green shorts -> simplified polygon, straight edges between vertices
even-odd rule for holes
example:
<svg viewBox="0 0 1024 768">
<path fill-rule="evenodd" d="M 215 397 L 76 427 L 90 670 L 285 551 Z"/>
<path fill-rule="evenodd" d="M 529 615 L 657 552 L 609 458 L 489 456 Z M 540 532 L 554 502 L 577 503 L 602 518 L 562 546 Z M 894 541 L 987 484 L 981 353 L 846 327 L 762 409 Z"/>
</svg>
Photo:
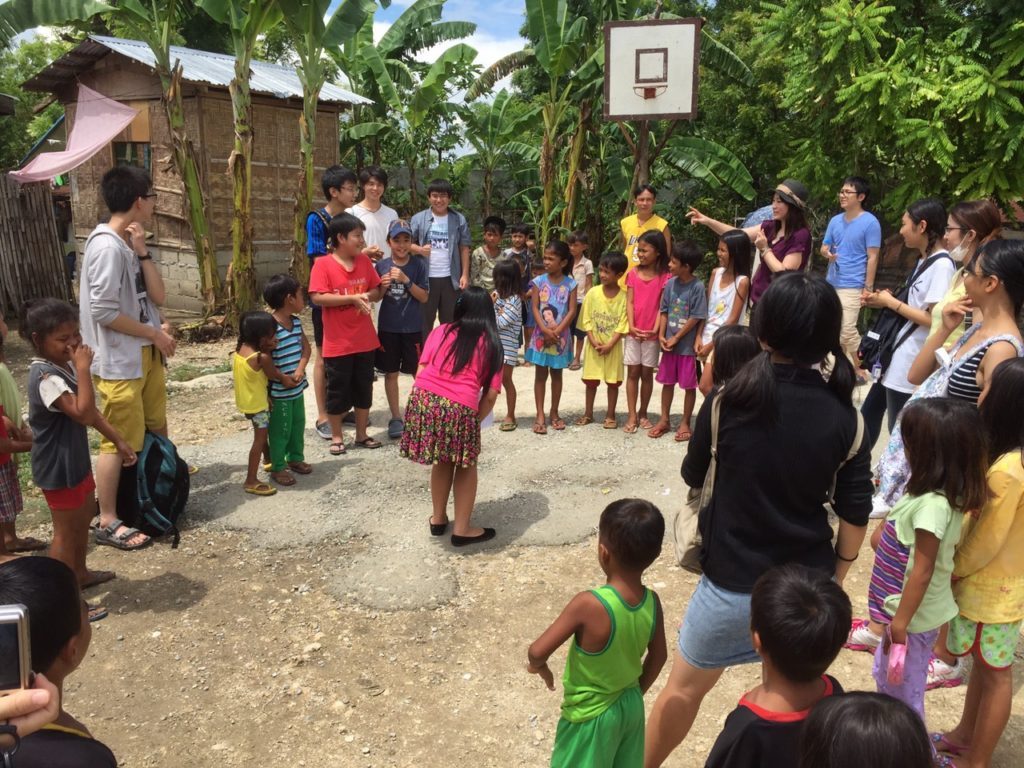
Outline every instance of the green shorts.
<svg viewBox="0 0 1024 768">
<path fill-rule="evenodd" d="M 965 656 L 973 652 L 986 666 L 995 669 L 1006 669 L 1012 665 L 1022 623 L 1018 621 L 1009 623 L 983 623 L 975 622 L 958 615 L 950 622 L 947 640 L 947 649 L 956 656 Z"/>
<path fill-rule="evenodd" d="M 557 727 L 551 763 L 552 768 L 634 768 L 643 764 L 645 719 L 643 699 L 639 688 L 634 687 L 626 690 L 609 708 L 595 718 L 579 723 L 572 723 L 562 717 Z"/>
</svg>

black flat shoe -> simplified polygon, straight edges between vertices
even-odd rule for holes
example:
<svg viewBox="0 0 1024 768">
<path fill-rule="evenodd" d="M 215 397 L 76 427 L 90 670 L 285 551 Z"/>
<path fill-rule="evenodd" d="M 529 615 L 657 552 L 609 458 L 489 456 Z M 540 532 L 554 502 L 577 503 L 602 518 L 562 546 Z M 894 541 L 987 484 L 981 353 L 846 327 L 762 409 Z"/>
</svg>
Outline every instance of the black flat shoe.
<svg viewBox="0 0 1024 768">
<path fill-rule="evenodd" d="M 493 528 L 484 528 L 484 532 L 477 536 L 463 536 L 452 534 L 451 539 L 452 546 L 460 547 L 473 544 L 485 542 L 494 538 L 497 531 Z"/>
<path fill-rule="evenodd" d="M 445 533 L 449 524 L 447 520 L 444 524 L 436 524 L 432 522 L 428 519 L 429 528 L 432 536 L 443 536 Z"/>
</svg>

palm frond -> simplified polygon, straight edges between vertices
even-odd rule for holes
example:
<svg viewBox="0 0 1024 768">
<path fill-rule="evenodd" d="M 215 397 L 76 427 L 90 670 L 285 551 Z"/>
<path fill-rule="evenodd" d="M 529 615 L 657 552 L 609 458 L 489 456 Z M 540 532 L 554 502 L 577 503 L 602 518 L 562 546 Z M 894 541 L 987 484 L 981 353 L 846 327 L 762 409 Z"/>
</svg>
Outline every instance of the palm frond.
<svg viewBox="0 0 1024 768">
<path fill-rule="evenodd" d="M 468 90 L 465 97 L 468 102 L 478 98 L 492 90 L 495 84 L 502 79 L 527 66 L 535 60 L 534 50 L 528 47 L 522 50 L 513 52 L 503 57 L 484 70 Z"/>
</svg>

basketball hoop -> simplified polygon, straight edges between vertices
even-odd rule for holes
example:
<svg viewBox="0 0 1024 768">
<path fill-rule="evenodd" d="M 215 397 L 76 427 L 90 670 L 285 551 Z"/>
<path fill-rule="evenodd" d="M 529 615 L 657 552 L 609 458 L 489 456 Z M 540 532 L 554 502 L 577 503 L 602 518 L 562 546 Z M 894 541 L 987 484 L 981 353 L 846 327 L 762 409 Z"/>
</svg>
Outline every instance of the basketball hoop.
<svg viewBox="0 0 1024 768">
<path fill-rule="evenodd" d="M 656 98 L 667 90 L 667 84 L 652 86 L 650 85 L 634 86 L 633 90 L 635 94 L 646 100 Z"/>
</svg>

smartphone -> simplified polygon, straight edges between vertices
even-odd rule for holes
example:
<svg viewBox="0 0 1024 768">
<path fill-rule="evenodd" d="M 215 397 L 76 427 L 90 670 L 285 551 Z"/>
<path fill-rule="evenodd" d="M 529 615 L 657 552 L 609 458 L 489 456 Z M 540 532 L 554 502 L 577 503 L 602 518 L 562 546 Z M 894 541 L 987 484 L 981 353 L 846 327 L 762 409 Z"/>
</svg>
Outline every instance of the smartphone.
<svg viewBox="0 0 1024 768">
<path fill-rule="evenodd" d="M 31 660 L 28 610 L 24 605 L 18 604 L 0 605 L 0 697 L 15 691 L 29 688 L 31 683 Z"/>
</svg>

